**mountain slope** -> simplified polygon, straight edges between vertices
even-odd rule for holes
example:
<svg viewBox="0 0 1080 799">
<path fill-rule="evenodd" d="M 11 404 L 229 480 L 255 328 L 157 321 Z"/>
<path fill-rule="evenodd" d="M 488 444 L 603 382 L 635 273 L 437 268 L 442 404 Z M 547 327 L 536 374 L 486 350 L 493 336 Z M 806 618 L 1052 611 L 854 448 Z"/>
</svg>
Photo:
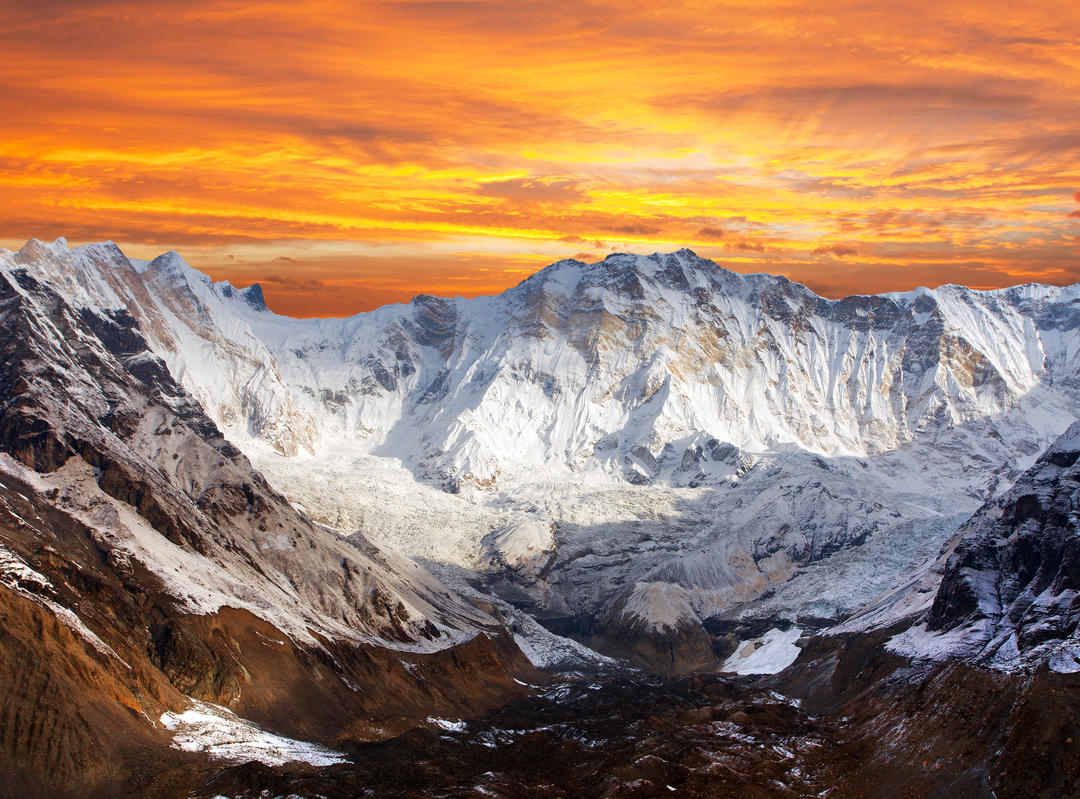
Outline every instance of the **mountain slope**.
<svg viewBox="0 0 1080 799">
<path fill-rule="evenodd" d="M 914 580 L 915 585 L 894 592 L 845 625 L 848 629 L 881 625 L 908 613 L 915 621 L 889 644 L 894 650 L 915 657 L 956 658 L 1002 670 L 1029 669 L 1045 664 L 1052 670 L 1065 673 L 1080 671 L 1080 599 L 1080 464 L 1080 423 L 1075 423 L 1053 443 L 1007 492 L 983 506 L 956 534 L 932 567 Z"/>
<path fill-rule="evenodd" d="M 257 285 L 240 292 L 226 283 L 214 284 L 170 252 L 149 263 L 130 262 L 111 244 L 74 249 L 32 241 L 11 259 L 32 266 L 72 297 L 105 308 L 124 307 L 138 319 L 151 344 L 227 432 L 255 434 L 287 453 L 333 446 L 345 437 L 407 458 L 430 473 L 483 482 L 516 467 L 538 465 L 580 471 L 591 464 L 632 479 L 651 479 L 660 467 L 687 468 L 710 453 L 680 439 L 706 433 L 724 443 L 756 451 L 793 447 L 818 454 L 863 456 L 892 450 L 926 432 L 1002 414 L 1024 402 L 1053 404 L 1037 388 L 1076 388 L 1080 290 L 1036 285 L 983 293 L 949 285 L 936 290 L 828 301 L 783 278 L 730 273 L 688 251 L 647 257 L 616 254 L 599 263 L 558 262 L 499 296 L 449 300 L 429 297 L 345 319 L 288 319 L 267 311 Z M 1045 429 L 1036 418 L 1016 430 L 998 430 L 1012 446 L 1029 450 Z"/>
<path fill-rule="evenodd" d="M 843 731 L 822 761 L 821 784 L 851 795 L 971 796 L 980 797 L 1076 796 L 1080 791 L 1080 771 L 1075 753 L 1080 705 L 1080 612 L 1077 605 L 1080 473 L 1080 423 L 1075 423 L 1005 492 L 983 505 L 946 543 L 931 563 L 836 627 L 810 641 L 793 666 L 775 678 L 780 689 L 802 698 L 806 712 L 842 719 Z"/>
<path fill-rule="evenodd" d="M 171 737 L 157 721 L 164 711 L 182 711 L 190 697 L 230 706 L 251 719 L 292 735 L 326 741 L 380 737 L 439 712 L 471 713 L 521 692 L 511 673 L 531 669 L 499 622 L 453 593 L 417 565 L 356 536 L 348 541 L 308 520 L 267 484 L 147 348 L 133 317 L 123 311 L 75 307 L 28 271 L 13 263 L 0 272 L 0 485 L 0 611 L 4 617 L 1 769 L 27 778 L 10 788 L 23 795 L 112 793 L 143 766 L 153 769 L 192 761 L 193 756 L 165 755 Z"/>
</svg>

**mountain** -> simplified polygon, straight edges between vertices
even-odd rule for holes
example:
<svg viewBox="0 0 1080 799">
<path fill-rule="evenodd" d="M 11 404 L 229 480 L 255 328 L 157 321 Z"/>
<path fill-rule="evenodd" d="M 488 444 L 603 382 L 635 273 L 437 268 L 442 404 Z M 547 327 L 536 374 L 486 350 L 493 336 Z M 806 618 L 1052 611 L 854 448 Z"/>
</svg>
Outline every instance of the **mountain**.
<svg viewBox="0 0 1080 799">
<path fill-rule="evenodd" d="M 1043 666 L 1060 673 L 1080 672 L 1079 604 L 1080 576 L 1080 423 L 1073 423 L 1007 491 L 982 506 L 948 541 L 937 558 L 903 584 L 876 600 L 838 628 L 837 632 L 886 628 L 906 618 L 906 628 L 889 641 L 889 648 L 908 657 L 939 660 L 954 658 L 1002 671 L 1022 671 Z"/>
<path fill-rule="evenodd" d="M 1074 423 L 1004 492 L 984 504 L 947 540 L 935 558 L 845 621 L 811 640 L 791 667 L 777 677 L 776 688 L 801 699 L 801 708 L 812 717 L 836 719 L 838 732 L 825 758 L 814 758 L 819 784 L 852 796 L 1068 797 L 1080 795 L 1080 763 L 1075 756 L 1075 742 L 1080 739 L 1080 641 L 1077 587 L 1080 580 L 1078 505 L 1080 493 L 1080 423 Z"/>
<path fill-rule="evenodd" d="M 323 746 L 382 738 L 439 714 L 473 714 L 522 692 L 512 675 L 533 671 L 500 621 L 452 591 L 416 564 L 357 535 L 346 540 L 304 516 L 266 482 L 149 349 L 134 317 L 118 306 L 75 306 L 17 256 L 0 268 L 0 514 L 0 687 L 0 767 L 11 795 L 109 795 L 162 770 L 205 762 L 169 746 L 177 730 L 188 737 L 187 751 L 205 750 L 224 724 L 262 741 L 283 758 L 335 762 L 343 756 Z M 269 730 L 306 740 L 284 739 Z"/>
<path fill-rule="evenodd" d="M 33 241 L 5 258 L 47 281 L 76 306 L 125 311 L 172 375 L 281 492 L 314 518 L 348 535 L 355 532 L 414 557 L 461 590 L 480 592 L 522 630 L 538 620 L 552 631 L 660 671 L 696 668 L 728 658 L 732 648 L 772 630 L 824 627 L 837 622 L 934 555 L 958 523 L 1013 481 L 1080 412 L 1078 381 L 1080 287 L 1021 286 L 987 293 L 954 286 L 829 301 L 782 277 L 734 274 L 686 250 L 662 256 L 613 255 L 596 264 L 562 260 L 495 297 L 443 299 L 426 296 L 345 319 L 290 319 L 269 312 L 258 288 L 215 283 L 169 252 L 148 263 L 128 259 L 111 243 L 75 248 Z"/>
<path fill-rule="evenodd" d="M 495 298 L 417 300 L 340 320 L 293 320 L 270 313 L 258 288 L 214 283 L 171 253 L 143 263 L 107 243 L 71 249 L 62 240 L 0 253 L 0 736 L 0 796 L 39 796 L 397 795 L 890 796 L 1054 797 L 1080 795 L 1073 741 L 1080 740 L 1078 498 L 1080 487 L 1080 287 L 1025 286 L 985 293 L 957 287 L 830 301 L 779 277 L 733 274 L 688 252 L 556 263 Z M 539 774 L 535 764 L 555 762 L 562 775 Z"/>
</svg>

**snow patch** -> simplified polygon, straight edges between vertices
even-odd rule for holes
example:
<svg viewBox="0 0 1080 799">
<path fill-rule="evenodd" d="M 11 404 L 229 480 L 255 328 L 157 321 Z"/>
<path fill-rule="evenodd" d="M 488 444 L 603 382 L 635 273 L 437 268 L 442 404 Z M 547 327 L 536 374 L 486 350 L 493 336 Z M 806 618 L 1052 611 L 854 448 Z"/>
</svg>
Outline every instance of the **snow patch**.
<svg viewBox="0 0 1080 799">
<path fill-rule="evenodd" d="M 234 763 L 259 762 L 271 766 L 278 766 L 291 762 L 303 762 L 322 767 L 348 762 L 345 755 L 316 743 L 302 741 L 273 734 L 250 722 L 237 716 L 227 709 L 210 703 L 194 701 L 189 709 L 181 713 L 165 712 L 160 719 L 161 725 L 174 733 L 172 746 L 183 751 L 204 753 L 217 760 Z"/>
<path fill-rule="evenodd" d="M 510 566 L 522 566 L 554 548 L 554 540 L 551 523 L 545 524 L 533 519 L 526 519 L 495 530 L 485 538 L 483 542 L 491 554 Z"/>
<path fill-rule="evenodd" d="M 760 674 L 775 674 L 782 671 L 793 663 L 801 650 L 796 644 L 802 633 L 801 628 L 793 627 L 785 631 L 774 628 L 765 633 L 762 637 L 742 642 L 733 654 L 723 664 L 722 671 L 734 672 L 741 675 Z"/>
<path fill-rule="evenodd" d="M 456 721 L 445 719 L 432 717 L 428 717 L 427 722 L 439 728 L 449 732 L 464 732 L 467 728 L 468 724 L 464 721 Z"/>
</svg>

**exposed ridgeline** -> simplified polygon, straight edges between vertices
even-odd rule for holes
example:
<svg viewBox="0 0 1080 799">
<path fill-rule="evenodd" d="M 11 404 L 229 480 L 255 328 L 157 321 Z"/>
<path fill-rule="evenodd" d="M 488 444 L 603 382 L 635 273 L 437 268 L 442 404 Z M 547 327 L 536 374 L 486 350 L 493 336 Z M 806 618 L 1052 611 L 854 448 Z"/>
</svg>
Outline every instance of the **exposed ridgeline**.
<svg viewBox="0 0 1080 799">
<path fill-rule="evenodd" d="M 816 637 L 778 681 L 780 689 L 802 697 L 806 712 L 841 719 L 843 734 L 828 751 L 818 779 L 848 796 L 969 796 L 977 799 L 1076 796 L 1080 790 L 1080 768 L 1075 743 L 1080 737 L 1080 423 L 1075 423 L 1004 493 L 983 505 L 951 538 L 933 562 L 826 634 Z"/>
<path fill-rule="evenodd" d="M 282 733 L 326 742 L 381 737 L 440 712 L 473 713 L 521 692 L 511 673 L 531 668 L 500 623 L 452 592 L 416 564 L 356 536 L 347 541 L 308 519 L 273 490 L 148 348 L 135 318 L 119 304 L 73 306 L 34 268 L 22 268 L 19 258 L 6 258 L 0 273 L 0 657 L 0 773 L 13 776 L 3 788 L 21 795 L 114 794 L 142 768 L 159 769 L 195 759 L 169 749 L 170 734 L 162 728 L 163 711 L 183 711 L 191 698 L 219 703 Z M 112 250 L 91 248 L 78 257 L 109 274 L 114 262 L 96 260 Z M 87 272 L 72 269 L 64 278 L 75 282 Z"/>
<path fill-rule="evenodd" d="M 685 250 L 666 255 L 613 255 L 598 263 L 557 262 L 496 297 L 442 299 L 426 296 L 345 319 L 291 319 L 268 312 L 258 285 L 242 290 L 211 281 L 170 252 L 149 263 L 128 260 L 112 243 L 68 250 L 61 242 L 49 245 L 33 241 L 10 258 L 49 279 L 73 300 L 130 312 L 155 351 L 227 434 L 259 436 L 284 453 L 316 452 L 347 439 L 406 460 L 427 475 L 486 484 L 506 472 L 539 466 L 562 473 L 596 467 L 635 482 L 680 475 L 691 478 L 713 457 L 711 439 L 750 451 L 797 449 L 824 455 L 864 456 L 892 450 L 913 440 L 984 419 L 999 420 L 1017 407 L 1057 409 L 1080 388 L 1076 331 L 1080 324 L 1080 288 L 1031 285 L 984 293 L 956 286 L 830 301 L 782 277 L 736 274 Z M 1004 444 L 1033 455 L 1045 445 L 1051 423 L 1019 414 L 994 428 Z"/>
<path fill-rule="evenodd" d="M 1074 423 L 1003 496 L 983 507 L 960 532 L 961 538 L 945 565 L 942 582 L 925 622 L 929 634 L 954 639 L 961 630 L 968 641 L 959 649 L 979 663 L 1006 669 L 1046 662 L 1054 672 L 1080 672 L 1080 476 L 1080 423 Z"/>
<path fill-rule="evenodd" d="M 913 658 L 960 659 L 979 666 L 1008 671 L 1046 667 L 1063 674 L 1080 671 L 1080 421 L 1058 438 L 1008 491 L 983 505 L 947 542 L 937 559 L 903 585 L 877 599 L 838 629 L 838 633 L 889 628 L 906 618 L 907 626 L 889 642 L 889 649 Z"/>
</svg>

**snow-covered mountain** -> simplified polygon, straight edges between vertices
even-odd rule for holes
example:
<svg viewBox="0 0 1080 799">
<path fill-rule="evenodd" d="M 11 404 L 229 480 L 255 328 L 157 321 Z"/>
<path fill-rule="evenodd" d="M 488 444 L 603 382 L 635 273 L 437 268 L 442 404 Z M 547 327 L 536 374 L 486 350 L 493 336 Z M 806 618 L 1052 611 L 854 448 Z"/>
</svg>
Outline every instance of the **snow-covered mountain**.
<svg viewBox="0 0 1080 799">
<path fill-rule="evenodd" d="M 751 451 L 795 449 L 830 456 L 864 456 L 893 450 L 921 435 L 1045 403 L 1076 384 L 1080 289 L 1032 285 L 985 293 L 958 287 L 828 301 L 781 277 L 732 273 L 685 250 L 669 255 L 614 255 L 596 264 L 560 261 L 496 297 L 441 299 L 426 296 L 345 319 L 291 319 L 268 312 L 257 285 L 244 290 L 211 281 L 170 252 L 148 263 L 129 260 L 111 243 L 68 250 L 61 239 L 50 246 L 34 241 L 6 259 L 33 266 L 74 297 L 101 307 L 124 307 L 134 314 L 177 376 L 227 432 L 259 436 L 285 454 L 320 453 L 347 440 L 361 442 L 367 450 L 404 458 L 427 475 L 484 484 L 509 471 L 533 468 L 575 474 L 596 467 L 635 482 L 690 472 L 714 459 L 708 438 Z M 998 430 L 1009 444 L 1028 447 L 1059 420 L 1034 419 L 1017 432 L 1011 423 Z"/>
<path fill-rule="evenodd" d="M 685 250 L 662 256 L 613 255 L 596 264 L 559 261 L 498 296 L 467 299 L 425 297 L 345 319 L 290 319 L 269 312 L 258 289 L 214 283 L 170 252 L 150 262 L 129 261 L 112 243 L 70 249 L 61 241 L 0 253 L 5 268 L 21 267 L 57 288 L 76 306 L 126 311 L 171 373 L 276 486 L 315 517 L 349 534 L 355 530 L 425 560 L 446 579 L 502 599 L 555 629 L 655 666 L 704 663 L 716 656 L 716 636 L 742 623 L 838 620 L 936 552 L 953 527 L 1019 474 L 1080 412 L 1080 287 L 1023 286 L 985 293 L 956 286 L 831 301 L 781 277 L 734 274 Z"/>
<path fill-rule="evenodd" d="M 132 316 L 121 308 L 71 304 L 36 272 L 8 262 L 0 272 L 0 585 L 0 718 L 0 772 L 14 776 L 9 795 L 116 795 L 115 782 L 145 761 L 168 767 L 171 729 L 194 735 L 184 724 L 237 728 L 263 740 L 275 738 L 213 704 L 188 707 L 191 699 L 225 705 L 281 732 L 325 741 L 378 739 L 441 712 L 474 712 L 522 693 L 512 674 L 533 672 L 500 621 L 449 589 L 419 565 L 356 534 L 347 540 L 307 518 L 267 483 L 150 351 Z M 342 756 L 311 744 L 284 741 L 296 751 L 333 763 Z"/>
</svg>

